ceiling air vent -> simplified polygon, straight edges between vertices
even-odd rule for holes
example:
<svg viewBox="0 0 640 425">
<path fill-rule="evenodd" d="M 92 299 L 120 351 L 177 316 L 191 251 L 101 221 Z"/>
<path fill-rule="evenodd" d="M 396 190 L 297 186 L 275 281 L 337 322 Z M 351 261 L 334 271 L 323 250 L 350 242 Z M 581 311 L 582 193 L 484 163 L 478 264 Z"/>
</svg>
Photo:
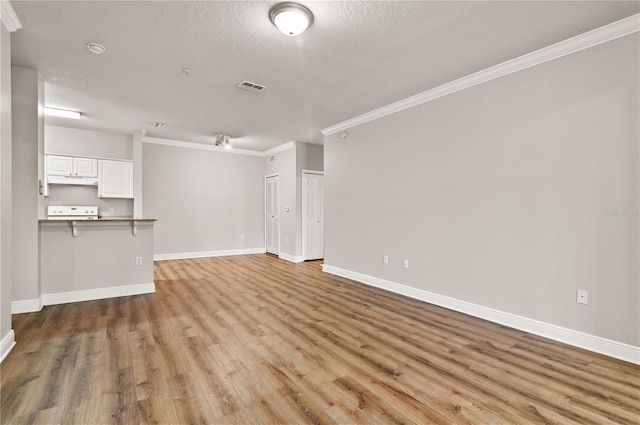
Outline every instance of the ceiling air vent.
<svg viewBox="0 0 640 425">
<path fill-rule="evenodd" d="M 237 86 L 240 88 L 259 93 L 265 90 L 266 86 L 251 82 L 244 80 Z"/>
</svg>

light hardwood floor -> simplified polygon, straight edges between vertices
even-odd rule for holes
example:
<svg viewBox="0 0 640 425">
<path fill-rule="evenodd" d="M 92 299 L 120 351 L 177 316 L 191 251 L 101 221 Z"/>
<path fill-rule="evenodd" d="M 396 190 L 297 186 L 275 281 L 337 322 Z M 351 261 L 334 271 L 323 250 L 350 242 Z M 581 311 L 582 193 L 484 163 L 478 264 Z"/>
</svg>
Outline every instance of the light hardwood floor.
<svg viewBox="0 0 640 425">
<path fill-rule="evenodd" d="M 138 423 L 209 424 L 524 424 L 528 423 L 587 424 L 640 424 L 640 367 L 322 273 L 320 262 L 292 264 L 268 255 L 243 256 L 158 262 L 155 267 L 157 294 L 45 307 L 41 312 L 13 316 L 18 344 L 1 365 L 1 424 L 59 423 L 64 424 L 134 424 Z"/>
</svg>

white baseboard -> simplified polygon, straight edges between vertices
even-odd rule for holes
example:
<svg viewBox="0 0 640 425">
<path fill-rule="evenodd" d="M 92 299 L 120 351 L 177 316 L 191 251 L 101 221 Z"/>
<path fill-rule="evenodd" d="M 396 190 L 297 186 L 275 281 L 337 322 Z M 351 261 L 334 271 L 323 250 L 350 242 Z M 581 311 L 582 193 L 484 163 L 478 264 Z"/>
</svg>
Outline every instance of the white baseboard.
<svg viewBox="0 0 640 425">
<path fill-rule="evenodd" d="M 228 250 L 209 251 L 193 252 L 176 253 L 158 254 L 154 254 L 154 261 L 159 261 L 181 259 L 203 258 L 208 257 L 230 256 L 235 255 L 260 254 L 266 252 L 266 248 L 263 247 L 259 248 L 238 249 Z"/>
<path fill-rule="evenodd" d="M 0 342 L 0 362 L 2 362 L 13 348 L 16 344 L 14 331 L 12 328 L 2 339 Z"/>
<path fill-rule="evenodd" d="M 304 261 L 304 258 L 301 256 L 294 256 L 289 254 L 283 253 L 279 253 L 279 258 L 284 259 L 284 260 L 296 263 L 299 263 Z"/>
<path fill-rule="evenodd" d="M 110 298 L 146 294 L 155 292 L 155 282 L 150 283 L 136 284 L 93 289 L 46 294 L 42 295 L 43 305 L 53 305 Z"/>
<path fill-rule="evenodd" d="M 548 323 L 509 313 L 475 304 L 389 281 L 352 271 L 324 264 L 323 271 L 329 273 L 426 302 L 517 329 L 591 351 L 636 364 L 640 364 L 640 347 L 630 345 Z"/>
<path fill-rule="evenodd" d="M 12 301 L 11 306 L 11 314 L 18 314 L 34 312 L 40 311 L 43 307 L 42 298 L 36 299 L 31 299 L 15 301 Z"/>
</svg>

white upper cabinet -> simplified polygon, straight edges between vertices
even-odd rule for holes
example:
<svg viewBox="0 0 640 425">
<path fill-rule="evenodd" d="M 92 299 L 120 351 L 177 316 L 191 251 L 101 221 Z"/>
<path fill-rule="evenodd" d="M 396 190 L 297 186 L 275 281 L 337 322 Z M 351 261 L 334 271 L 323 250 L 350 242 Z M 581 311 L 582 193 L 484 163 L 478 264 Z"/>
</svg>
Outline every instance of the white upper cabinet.
<svg viewBox="0 0 640 425">
<path fill-rule="evenodd" d="M 106 160 L 98 159 L 98 166 L 99 171 L 98 176 L 98 196 L 104 198 L 133 198 L 133 179 L 134 173 L 133 166 L 133 162 L 128 161 Z"/>
<path fill-rule="evenodd" d="M 97 177 L 98 175 L 97 159 L 91 158 L 73 157 L 73 163 L 74 175 L 82 177 Z"/>
<path fill-rule="evenodd" d="M 46 155 L 46 164 L 47 174 L 50 175 L 73 176 L 73 157 Z"/>
<path fill-rule="evenodd" d="M 68 156 L 46 155 L 46 171 L 47 175 L 80 177 L 98 177 L 97 163 L 97 159 L 93 158 L 72 157 Z"/>
</svg>

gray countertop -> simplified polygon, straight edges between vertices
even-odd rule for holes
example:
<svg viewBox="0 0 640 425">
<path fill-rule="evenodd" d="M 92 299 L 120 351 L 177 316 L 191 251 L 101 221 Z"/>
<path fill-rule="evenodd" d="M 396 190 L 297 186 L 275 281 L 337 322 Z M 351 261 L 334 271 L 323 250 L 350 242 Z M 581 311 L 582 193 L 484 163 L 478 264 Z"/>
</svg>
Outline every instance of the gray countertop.
<svg viewBox="0 0 640 425">
<path fill-rule="evenodd" d="M 39 219 L 38 221 L 41 223 L 69 222 L 95 223 L 114 222 L 154 222 L 158 220 L 156 218 L 152 218 L 112 217 L 105 217 L 101 218 L 88 220 L 84 219 Z"/>
</svg>

